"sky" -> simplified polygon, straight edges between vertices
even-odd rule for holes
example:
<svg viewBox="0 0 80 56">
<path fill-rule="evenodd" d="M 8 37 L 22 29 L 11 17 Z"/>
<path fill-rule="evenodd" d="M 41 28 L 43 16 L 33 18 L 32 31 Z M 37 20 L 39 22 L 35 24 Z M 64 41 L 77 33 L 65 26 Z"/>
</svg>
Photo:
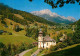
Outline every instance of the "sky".
<svg viewBox="0 0 80 56">
<path fill-rule="evenodd" d="M 30 2 L 27 0 L 0 0 L 0 3 L 4 3 L 4 4 L 9 6 L 15 9 L 25 11 L 27 12 L 38 11 L 46 9 L 50 9 L 49 10 L 58 14 L 62 16 L 69 17 L 67 16 L 71 16 L 78 20 L 79 18 L 80 20 L 80 5 L 78 3 L 72 4 L 66 4 L 62 7 L 60 9 L 60 7 L 52 9 L 52 8 L 49 4 L 45 3 L 44 4 L 44 0 L 34 0 L 31 2 Z"/>
</svg>

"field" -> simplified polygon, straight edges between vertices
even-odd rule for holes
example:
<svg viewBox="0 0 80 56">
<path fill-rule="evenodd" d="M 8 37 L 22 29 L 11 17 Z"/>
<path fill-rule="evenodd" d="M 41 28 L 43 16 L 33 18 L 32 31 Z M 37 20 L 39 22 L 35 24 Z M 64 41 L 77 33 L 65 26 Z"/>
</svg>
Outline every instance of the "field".
<svg viewBox="0 0 80 56">
<path fill-rule="evenodd" d="M 35 41 L 35 40 L 32 39 L 25 36 L 16 36 L 10 35 L 12 36 L 8 35 L 0 35 L 0 42 L 3 42 L 5 44 L 10 44 L 8 43 L 15 44 L 25 43 L 23 42 L 27 43 L 31 43 Z"/>
<path fill-rule="evenodd" d="M 9 43 L 13 44 L 17 44 L 26 43 L 30 43 L 35 42 L 35 40 L 26 36 L 25 35 L 26 32 L 24 30 L 17 32 L 16 32 L 12 29 L 13 27 L 13 25 L 10 25 L 10 21 L 11 22 L 14 24 L 15 24 L 17 23 L 11 20 L 7 19 L 5 20 L 8 26 L 8 28 L 4 27 L 3 24 L 0 23 L 0 30 L 5 30 L 3 31 L 11 32 L 13 34 L 11 35 L 6 34 L 0 35 L 0 42 L 4 43 L 5 44 L 11 44 Z M 18 23 L 20 27 L 23 28 L 24 28 L 24 26 L 20 24 L 18 22 L 17 25 Z"/>
<path fill-rule="evenodd" d="M 73 33 L 72 29 L 65 29 L 63 30 L 59 30 L 62 32 L 66 31 L 68 33 Z"/>
</svg>

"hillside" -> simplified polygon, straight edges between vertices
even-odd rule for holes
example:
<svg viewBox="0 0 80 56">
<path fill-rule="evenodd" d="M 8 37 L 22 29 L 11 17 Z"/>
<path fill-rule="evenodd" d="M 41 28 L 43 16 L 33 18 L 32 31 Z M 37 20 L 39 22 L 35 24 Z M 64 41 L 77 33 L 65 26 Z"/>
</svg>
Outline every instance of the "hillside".
<svg viewBox="0 0 80 56">
<path fill-rule="evenodd" d="M 28 26 L 33 28 L 39 26 L 37 27 L 41 27 L 43 25 L 47 26 L 50 25 L 56 25 L 56 23 L 52 22 L 49 21 L 40 17 L 36 16 L 33 15 L 27 12 L 14 9 L 8 6 L 1 3 L 0 4 L 0 31 L 2 31 L 3 32 L 4 30 L 4 33 L 0 33 L 1 34 L 0 37 L 0 42 L 3 42 L 5 44 L 9 44 L 9 43 L 13 44 L 17 43 L 16 44 L 22 43 L 20 42 L 32 43 L 36 41 L 29 37 L 34 37 L 30 35 L 31 36 L 25 36 L 26 34 L 26 30 L 24 29 Z M 16 32 L 14 29 L 14 28 L 17 24 L 21 29 L 19 32 Z M 34 32 L 33 36 L 35 34 Z"/>
<path fill-rule="evenodd" d="M 80 51 L 80 44 L 75 44 L 71 46 L 69 46 L 67 47 L 62 49 L 62 50 L 55 51 L 51 53 L 44 55 L 45 56 L 80 56 L 79 49 Z"/>
<path fill-rule="evenodd" d="M 25 29 L 24 31 L 25 26 L 19 23 L 15 22 L 12 20 L 6 18 L 2 20 L 0 18 L 0 56 L 10 56 L 8 55 L 13 56 L 14 56 L 19 53 L 23 51 L 33 47 L 32 44 L 34 42 L 35 42 L 37 41 L 29 37 L 25 36 L 26 32 Z M 16 30 L 15 32 L 15 30 L 14 26 L 17 25 L 20 27 L 17 29 L 21 29 L 19 28 L 23 29 L 17 32 Z M 4 52 L 4 50 L 5 50 L 5 51 Z"/>
<path fill-rule="evenodd" d="M 25 35 L 26 31 L 25 33 L 25 30 L 19 31 L 20 32 L 16 32 L 13 30 L 13 26 L 14 24 L 19 24 L 20 27 L 23 28 L 24 28 L 24 26 L 11 20 L 9 19 L 5 19 L 5 21 L 7 24 L 8 28 L 4 27 L 4 23 L 3 25 L 0 20 L 0 30 L 7 31 L 7 32 L 2 34 L 1 36 L 0 34 L 0 42 L 3 42 L 5 44 L 16 44 L 16 45 L 21 43 L 25 43 L 23 42 L 28 43 L 30 43 L 28 44 L 35 42 L 35 40 L 33 40 L 33 39 L 26 36 Z M 13 25 L 11 25 L 10 24 L 11 21 L 13 24 Z M 12 35 L 9 35 L 9 33 L 12 33 Z"/>
<path fill-rule="evenodd" d="M 40 27 L 42 25 L 54 25 L 57 23 L 51 22 L 49 21 L 37 16 L 35 16 L 27 12 L 14 9 L 8 6 L 1 3 L 0 4 L 0 31 L 4 31 L 8 33 L 2 33 L 4 34 L 0 35 L 0 42 L 3 42 L 5 44 L 9 44 L 9 43 L 13 44 L 17 43 L 16 44 L 23 42 L 31 43 L 36 41 L 34 40 L 29 37 L 25 36 L 26 34 L 26 30 L 25 32 L 26 25 L 31 27 L 35 27 L 35 25 L 38 25 Z M 15 32 L 14 27 L 15 25 L 19 25 L 19 26 L 22 30 L 18 32 Z M 6 38 L 6 42 L 5 40 Z M 10 34 L 12 35 L 9 35 Z"/>
<path fill-rule="evenodd" d="M 76 10 L 70 9 L 71 7 L 67 9 L 63 9 L 65 8 L 68 8 L 66 7 L 65 7 L 62 9 L 58 8 L 59 9 L 55 9 L 53 10 L 49 8 L 52 8 L 47 5 L 48 4 L 43 4 L 47 1 L 48 1 L 49 5 L 51 2 L 52 6 L 53 6 L 55 2 L 54 2 L 51 0 L 49 3 L 49 0 L 44 0 L 40 2 L 41 1 L 36 1 L 30 2 L 26 0 L 22 0 L 18 1 L 20 0 L 15 1 L 9 0 L 10 1 L 6 0 L 2 1 L 2 0 L 0 2 L 0 56 L 32 56 L 30 55 L 35 56 L 80 56 L 80 51 L 79 53 L 80 49 L 80 20 L 77 21 L 76 19 L 78 18 L 77 15 L 78 17 L 78 12 Z M 63 5 L 63 0 L 61 0 L 61 4 L 60 6 L 59 4 L 59 8 L 61 6 Z M 55 4 L 58 4 L 60 1 L 59 1 Z M 65 3 L 68 2 L 67 0 Z M 70 3 L 72 3 L 71 1 Z M 56 5 L 55 7 L 57 7 Z M 73 12 L 74 10 L 74 14 Z"/>
<path fill-rule="evenodd" d="M 79 20 L 69 25 L 76 25 L 78 21 L 79 22 L 80 22 L 80 18 Z"/>
<path fill-rule="evenodd" d="M 10 7 L 2 4 L 2 3 L 0 3 L 0 15 L 2 15 L 4 18 L 7 18 L 14 21 L 23 24 L 23 25 L 28 25 L 29 23 L 39 22 L 39 23 L 48 24 L 48 25 L 55 25 L 55 23 L 54 22 L 51 22 L 47 20 L 37 16 L 32 15 L 32 14 L 29 13 L 24 11 L 17 10 Z M 21 17 L 22 19 L 20 19 Z M 16 16 L 15 16 L 16 15 Z M 20 16 L 21 15 L 21 16 Z M 17 16 L 17 17 L 16 16 Z M 23 19 L 24 18 L 24 19 Z"/>
</svg>

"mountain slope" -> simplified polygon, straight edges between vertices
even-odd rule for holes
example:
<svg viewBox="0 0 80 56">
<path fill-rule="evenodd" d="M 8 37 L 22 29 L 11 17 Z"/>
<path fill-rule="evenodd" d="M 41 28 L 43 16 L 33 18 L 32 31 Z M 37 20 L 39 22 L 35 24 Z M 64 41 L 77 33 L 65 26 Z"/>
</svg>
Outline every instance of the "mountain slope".
<svg viewBox="0 0 80 56">
<path fill-rule="evenodd" d="M 33 14 L 44 18 L 50 21 L 52 21 L 58 23 L 64 23 L 68 24 L 76 21 L 76 19 L 70 16 L 67 17 L 61 16 L 55 13 L 52 13 L 50 10 L 46 9 L 45 10 L 37 11 L 30 12 Z"/>
<path fill-rule="evenodd" d="M 43 18 L 36 16 L 35 16 L 30 13 L 23 11 L 18 10 L 11 8 L 8 6 L 6 6 L 0 3 L 0 15 L 1 15 L 5 16 L 3 17 L 6 18 L 10 19 L 14 21 L 22 24 L 24 25 L 28 24 L 27 25 L 30 23 L 38 22 L 41 23 L 51 25 L 55 25 L 55 23 L 53 22 L 51 22 Z M 22 19 L 19 19 L 20 15 L 23 17 L 21 17 Z M 18 17 L 15 16 L 15 14 L 18 14 Z M 25 19 L 23 19 L 23 18 L 24 18 Z"/>
<path fill-rule="evenodd" d="M 79 21 L 80 23 L 80 18 L 79 20 L 69 25 L 76 25 Z"/>
</svg>

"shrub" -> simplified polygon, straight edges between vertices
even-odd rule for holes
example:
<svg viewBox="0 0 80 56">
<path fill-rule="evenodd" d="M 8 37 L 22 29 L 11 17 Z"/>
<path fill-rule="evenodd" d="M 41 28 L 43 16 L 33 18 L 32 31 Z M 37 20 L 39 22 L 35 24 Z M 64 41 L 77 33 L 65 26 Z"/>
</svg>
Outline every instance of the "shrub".
<svg viewBox="0 0 80 56">
<path fill-rule="evenodd" d="M 10 35 L 12 35 L 11 31 L 9 34 Z"/>
<path fill-rule="evenodd" d="M 0 44 L 0 48 L 3 48 L 5 46 L 1 41 Z"/>
<path fill-rule="evenodd" d="M 58 42 L 56 46 L 51 46 L 49 50 L 50 52 L 53 51 L 60 49 L 61 49 L 67 46 L 67 43 L 64 43 L 60 42 L 59 44 Z"/>
<path fill-rule="evenodd" d="M 11 25 L 13 25 L 11 21 L 10 24 Z"/>
<path fill-rule="evenodd" d="M 2 20 L 1 23 L 6 25 L 6 22 Z"/>
</svg>

